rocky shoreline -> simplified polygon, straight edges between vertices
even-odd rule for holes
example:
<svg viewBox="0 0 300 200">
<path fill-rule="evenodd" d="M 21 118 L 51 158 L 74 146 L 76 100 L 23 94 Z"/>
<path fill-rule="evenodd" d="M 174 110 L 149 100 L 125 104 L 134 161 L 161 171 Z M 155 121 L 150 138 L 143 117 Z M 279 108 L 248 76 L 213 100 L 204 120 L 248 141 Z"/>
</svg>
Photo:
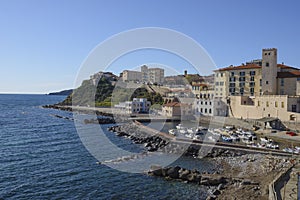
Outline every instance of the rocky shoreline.
<svg viewBox="0 0 300 200">
<path fill-rule="evenodd" d="M 209 195 L 206 199 L 257 199 L 268 200 L 269 190 L 268 186 L 279 173 L 291 166 L 291 160 L 285 157 L 257 154 L 252 154 L 239 151 L 232 149 L 219 149 L 214 147 L 209 153 L 205 154 L 205 157 L 213 160 L 221 169 L 213 174 L 205 173 L 201 173 L 195 170 L 181 168 L 180 166 L 162 168 L 158 166 L 152 166 L 148 173 L 149 175 L 164 178 L 168 180 L 181 181 L 188 183 L 203 185 L 208 187 Z M 169 153 L 179 154 L 192 157 L 196 159 L 203 157 L 197 145 L 189 144 L 186 146 L 182 146 L 167 137 L 150 132 L 143 127 L 131 122 L 113 126 L 107 129 L 118 136 L 128 138 L 135 143 L 144 145 L 145 150 L 149 152 L 158 151 Z M 114 123 L 112 114 L 107 113 L 103 115 L 101 112 L 92 110 L 88 111 L 86 109 L 83 113 L 88 114 L 96 114 L 101 117 L 94 119 L 85 120 L 85 123 L 105 123 L 109 124 Z M 53 105 L 43 107 L 58 109 L 68 111 L 76 111 L 70 107 L 64 107 Z M 82 112 L 82 110 L 77 111 Z"/>
<path fill-rule="evenodd" d="M 188 183 L 203 185 L 208 187 L 209 195 L 207 199 L 260 199 L 268 199 L 268 186 L 273 180 L 276 175 L 282 170 L 291 166 L 290 160 L 285 157 L 274 156 L 258 154 L 252 154 L 233 150 L 213 148 L 205 157 L 214 160 L 217 165 L 222 167 L 217 171 L 212 174 L 206 173 L 201 173 L 197 170 L 185 169 L 179 166 L 163 168 L 159 166 L 152 166 L 148 173 L 149 175 L 164 178 L 168 180 L 181 181 Z M 110 131 L 121 137 L 125 137 L 131 139 L 134 143 L 143 144 L 146 151 L 160 151 L 168 153 L 180 153 L 186 156 L 192 156 L 195 160 L 202 156 L 199 153 L 199 147 L 192 144 L 185 148 L 182 147 L 170 139 L 161 137 L 157 135 L 152 135 L 147 132 L 134 123 L 128 123 L 123 125 L 113 126 L 107 129 Z"/>
</svg>

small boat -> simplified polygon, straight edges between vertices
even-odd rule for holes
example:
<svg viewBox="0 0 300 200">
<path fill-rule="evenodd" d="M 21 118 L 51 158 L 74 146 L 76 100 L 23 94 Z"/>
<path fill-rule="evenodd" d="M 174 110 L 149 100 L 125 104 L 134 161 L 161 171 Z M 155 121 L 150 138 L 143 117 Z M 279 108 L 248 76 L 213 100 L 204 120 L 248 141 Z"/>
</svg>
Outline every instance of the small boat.
<svg viewBox="0 0 300 200">
<path fill-rule="evenodd" d="M 240 141 L 240 138 L 236 135 L 232 135 L 229 137 L 233 140 L 231 141 Z"/>
<path fill-rule="evenodd" d="M 179 124 L 175 127 L 179 130 L 186 128 L 182 126 L 182 124 Z"/>
<path fill-rule="evenodd" d="M 286 152 L 293 153 L 294 152 L 293 149 L 289 148 L 284 148 L 283 151 Z"/>
<path fill-rule="evenodd" d="M 225 129 L 229 130 L 233 130 L 234 128 L 234 126 L 226 126 Z"/>
<path fill-rule="evenodd" d="M 174 135 L 174 137 L 177 133 L 177 130 L 175 129 L 171 129 L 168 131 L 170 135 Z"/>
<path fill-rule="evenodd" d="M 187 131 L 189 134 L 194 134 L 195 130 L 195 128 L 188 128 Z"/>
<path fill-rule="evenodd" d="M 266 137 L 262 138 L 260 138 L 261 142 L 266 143 L 272 143 L 273 141 L 273 140 Z"/>
<path fill-rule="evenodd" d="M 250 145 L 254 144 L 254 142 L 249 140 L 243 139 L 242 138 L 242 142 L 248 145 Z"/>
<path fill-rule="evenodd" d="M 201 140 L 202 138 L 198 135 L 196 135 L 192 138 L 195 140 Z"/>
<path fill-rule="evenodd" d="M 187 130 L 185 129 L 181 129 L 178 131 L 182 134 L 186 134 L 187 132 Z"/>
<path fill-rule="evenodd" d="M 232 142 L 232 138 L 227 136 L 222 136 L 222 140 L 226 141 L 227 142 Z"/>
</svg>

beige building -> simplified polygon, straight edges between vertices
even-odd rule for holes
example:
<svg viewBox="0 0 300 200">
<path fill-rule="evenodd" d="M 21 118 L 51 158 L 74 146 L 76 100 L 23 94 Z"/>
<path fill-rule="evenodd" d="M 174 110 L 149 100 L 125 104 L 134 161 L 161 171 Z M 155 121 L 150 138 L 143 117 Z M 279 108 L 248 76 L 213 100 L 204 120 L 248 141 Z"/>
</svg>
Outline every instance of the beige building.
<svg viewBox="0 0 300 200">
<path fill-rule="evenodd" d="M 299 69 L 281 64 L 277 64 L 277 49 L 273 48 L 269 49 L 262 49 L 262 60 L 255 60 L 239 66 L 231 66 L 215 70 L 215 96 L 225 98 L 229 96 L 249 96 L 285 94 L 290 95 L 299 95 L 297 87 L 299 84 L 300 73 L 300 69 Z"/>
<path fill-rule="evenodd" d="M 192 105 L 184 103 L 176 102 L 171 102 L 173 103 L 168 103 L 163 105 L 162 110 L 162 114 L 167 117 L 174 117 L 189 116 L 193 115 L 193 110 Z"/>
<path fill-rule="evenodd" d="M 278 118 L 284 121 L 299 119 L 300 109 L 300 69 L 299 69 L 281 64 L 277 64 L 277 48 L 262 49 L 262 59 L 255 60 L 239 66 L 231 66 L 224 68 L 215 71 L 215 97 L 220 99 L 224 105 L 228 105 L 228 115 L 233 117 L 242 118 L 248 118 L 257 119 L 265 117 L 271 117 Z"/>
<path fill-rule="evenodd" d="M 231 117 L 240 118 L 261 119 L 259 118 L 269 117 L 278 118 L 283 121 L 300 121 L 300 98 L 296 96 L 280 95 L 266 95 L 262 96 L 251 97 L 245 96 L 230 96 L 230 111 L 229 113 Z"/>
<path fill-rule="evenodd" d="M 148 66 L 144 65 L 142 67 L 141 65 L 141 70 L 142 82 L 148 83 L 154 83 L 163 84 L 164 80 L 164 69 L 158 68 L 148 68 Z"/>
<path fill-rule="evenodd" d="M 141 72 L 128 70 L 124 70 L 122 73 L 122 77 L 123 81 L 141 81 L 142 77 L 142 76 Z"/>
</svg>

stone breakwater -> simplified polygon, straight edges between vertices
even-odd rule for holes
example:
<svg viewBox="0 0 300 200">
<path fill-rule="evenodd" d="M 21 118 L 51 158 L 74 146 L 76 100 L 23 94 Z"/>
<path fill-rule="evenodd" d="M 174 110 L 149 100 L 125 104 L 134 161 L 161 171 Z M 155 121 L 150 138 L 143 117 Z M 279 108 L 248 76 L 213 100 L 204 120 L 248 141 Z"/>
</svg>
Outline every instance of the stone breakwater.
<svg viewBox="0 0 300 200">
<path fill-rule="evenodd" d="M 148 172 L 149 175 L 153 176 L 162 177 L 168 180 L 172 180 L 181 181 L 188 183 L 192 183 L 210 187 L 208 190 L 209 195 L 206 199 L 216 199 L 218 195 L 222 194 L 222 190 L 226 189 L 228 185 L 252 185 L 257 188 L 259 184 L 250 180 L 246 180 L 237 178 L 230 178 L 226 177 L 218 172 L 215 172 L 211 174 L 207 172 L 201 173 L 195 169 L 191 170 L 180 167 L 181 166 L 169 167 L 152 166 Z"/>
<path fill-rule="evenodd" d="M 117 136 L 124 137 L 131 139 L 134 143 L 139 144 L 144 144 L 144 146 L 146 150 L 151 152 L 161 150 L 169 144 L 168 140 L 163 138 L 156 135 L 152 135 L 148 133 L 141 130 L 137 125 L 133 124 L 125 124 L 127 125 L 117 126 L 113 126 L 108 128 L 109 131 L 116 133 Z"/>
</svg>

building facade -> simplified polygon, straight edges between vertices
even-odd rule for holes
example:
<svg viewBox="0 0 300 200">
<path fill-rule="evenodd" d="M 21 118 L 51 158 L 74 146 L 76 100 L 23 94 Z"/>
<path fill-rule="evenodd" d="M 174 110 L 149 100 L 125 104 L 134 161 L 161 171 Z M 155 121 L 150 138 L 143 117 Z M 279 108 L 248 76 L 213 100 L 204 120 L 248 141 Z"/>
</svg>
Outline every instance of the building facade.
<svg viewBox="0 0 300 200">
<path fill-rule="evenodd" d="M 240 118 L 247 118 L 254 119 L 267 118 L 271 117 L 274 118 L 278 118 L 283 121 L 300 121 L 300 98 L 296 96 L 280 95 L 265 95 L 263 96 L 252 97 L 244 96 L 234 96 L 230 97 L 230 111 L 231 109 L 230 115 L 231 117 Z"/>
<path fill-rule="evenodd" d="M 299 69 L 281 64 L 277 64 L 277 49 L 273 48 L 262 50 L 262 59 L 255 60 L 239 66 L 231 66 L 224 68 L 215 71 L 215 98 L 219 98 L 220 102 L 219 103 L 228 107 L 228 115 L 232 117 L 243 118 L 252 118 L 257 119 L 267 117 L 271 117 L 278 118 L 284 121 L 288 121 L 292 119 L 297 119 L 300 112 L 299 104 L 300 100 L 300 69 Z"/>
<path fill-rule="evenodd" d="M 152 83 L 163 84 L 164 80 L 164 69 L 158 68 L 148 68 L 148 66 L 144 65 L 142 67 L 141 65 L 141 70 L 142 82 L 147 83 Z"/>
<path fill-rule="evenodd" d="M 131 114 L 136 113 L 148 113 L 151 106 L 151 102 L 149 100 L 148 102 L 146 98 L 133 98 L 133 100 L 131 101 L 121 102 L 118 104 L 114 106 L 119 111 L 123 113 Z"/>
<path fill-rule="evenodd" d="M 193 115 L 193 108 L 191 104 L 176 102 L 171 102 L 173 103 L 168 103 L 163 105 L 162 110 L 162 115 L 166 116 L 167 117 L 176 117 L 189 116 Z"/>
<path fill-rule="evenodd" d="M 128 70 L 124 70 L 122 73 L 122 80 L 125 81 L 136 81 L 140 82 L 142 78 L 142 76 L 141 72 Z"/>
</svg>

